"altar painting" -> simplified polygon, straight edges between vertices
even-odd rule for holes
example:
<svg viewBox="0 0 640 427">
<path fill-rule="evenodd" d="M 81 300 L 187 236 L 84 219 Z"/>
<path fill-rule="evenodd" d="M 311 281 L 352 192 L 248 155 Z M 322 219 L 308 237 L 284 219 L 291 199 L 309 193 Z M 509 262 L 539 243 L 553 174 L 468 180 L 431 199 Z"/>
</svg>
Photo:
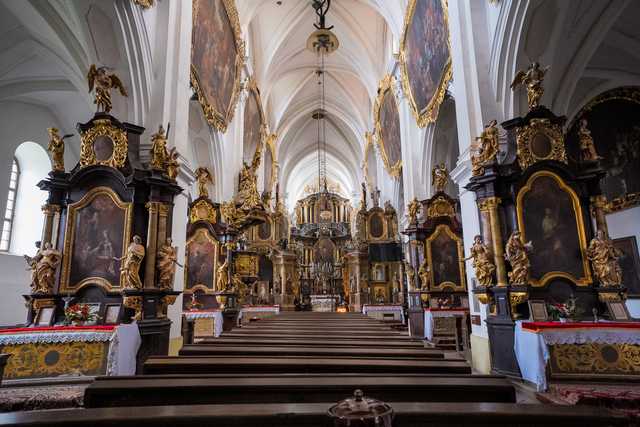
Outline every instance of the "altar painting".
<svg viewBox="0 0 640 427">
<path fill-rule="evenodd" d="M 426 242 L 427 259 L 431 272 L 431 280 L 433 288 L 439 288 L 450 287 L 454 290 L 464 289 L 465 285 L 463 265 L 461 261 L 462 253 L 462 248 L 460 240 L 446 225 L 439 225 L 436 230 Z"/>
<path fill-rule="evenodd" d="M 374 109 L 375 128 L 378 143 L 385 168 L 390 175 L 397 178 L 400 174 L 402 161 L 401 148 L 401 137 L 399 113 L 395 98 L 393 91 L 393 79 L 389 74 L 381 81 Z"/>
<path fill-rule="evenodd" d="M 193 290 L 199 288 L 207 292 L 213 292 L 215 281 L 215 273 L 217 254 L 217 243 L 210 235 L 206 229 L 200 228 L 196 232 L 187 242 L 186 247 L 185 261 L 186 261 L 185 269 L 186 279 L 185 277 L 186 289 Z"/>
</svg>

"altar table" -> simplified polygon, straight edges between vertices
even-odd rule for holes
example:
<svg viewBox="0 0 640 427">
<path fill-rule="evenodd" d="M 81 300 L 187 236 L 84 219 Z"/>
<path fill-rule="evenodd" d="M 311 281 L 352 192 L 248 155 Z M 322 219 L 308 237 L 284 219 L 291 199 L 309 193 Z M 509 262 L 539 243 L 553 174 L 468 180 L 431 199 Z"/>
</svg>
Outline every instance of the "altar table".
<svg viewBox="0 0 640 427">
<path fill-rule="evenodd" d="M 633 377 L 640 378 L 640 322 L 570 322 L 572 323 L 516 321 L 514 336 L 514 349 L 523 379 L 536 384 L 538 391 L 545 391 L 548 386 L 548 377 L 556 378 L 589 379 L 623 379 Z"/>
<path fill-rule="evenodd" d="M 337 297 L 332 295 L 310 295 L 310 302 L 313 312 L 335 312 L 337 305 Z"/>
<path fill-rule="evenodd" d="M 462 317 L 467 316 L 470 310 L 463 308 L 426 308 L 424 311 L 424 337 L 429 341 L 433 341 L 434 330 L 438 321 L 435 319 Z M 455 321 L 451 333 L 453 335 L 455 335 Z"/>
<path fill-rule="evenodd" d="M 137 351 L 142 343 L 137 323 L 128 324 L 104 326 L 65 326 L 16 328 L 0 330 L 0 353 L 12 354 L 5 369 L 4 379 L 45 378 L 66 375 L 135 375 Z"/>
<path fill-rule="evenodd" d="M 270 317 L 279 314 L 280 310 L 280 305 L 244 305 L 241 309 L 238 315 L 237 324 L 241 325 L 244 318 L 245 320 L 245 324 L 249 322 L 251 318 L 261 318 Z"/>
<path fill-rule="evenodd" d="M 192 310 L 183 312 L 186 321 L 194 323 L 194 338 L 198 338 L 206 336 L 211 336 L 218 337 L 222 334 L 223 326 L 223 318 L 221 310 Z"/>
<path fill-rule="evenodd" d="M 385 314 L 387 315 L 392 314 L 394 319 L 405 323 L 405 319 L 403 307 L 401 304 L 379 304 L 374 305 L 370 304 L 364 304 L 362 308 L 362 313 L 367 316 L 375 318 L 379 320 L 387 320 Z"/>
</svg>

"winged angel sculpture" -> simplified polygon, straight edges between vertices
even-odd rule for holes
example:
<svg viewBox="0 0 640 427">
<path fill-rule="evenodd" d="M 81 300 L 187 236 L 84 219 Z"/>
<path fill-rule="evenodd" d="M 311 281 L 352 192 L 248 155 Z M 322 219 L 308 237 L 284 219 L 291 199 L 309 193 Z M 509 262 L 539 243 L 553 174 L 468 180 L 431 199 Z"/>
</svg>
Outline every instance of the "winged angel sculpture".
<svg viewBox="0 0 640 427">
<path fill-rule="evenodd" d="M 128 95 L 120 79 L 114 74 L 110 72 L 110 68 L 104 66 L 98 67 L 92 63 L 87 76 L 90 94 L 95 89 L 95 97 L 94 104 L 98 106 L 98 111 L 102 111 L 106 113 L 110 112 L 112 108 L 111 93 L 109 92 L 113 89 L 118 89 L 121 95 L 127 97 Z"/>
<path fill-rule="evenodd" d="M 525 86 L 527 90 L 528 104 L 529 108 L 532 109 L 537 107 L 544 92 L 542 85 L 546 73 L 550 67 L 540 68 L 540 64 L 537 62 L 533 62 L 526 71 L 522 70 L 517 73 L 511 85 L 512 90 L 521 85 Z"/>
</svg>

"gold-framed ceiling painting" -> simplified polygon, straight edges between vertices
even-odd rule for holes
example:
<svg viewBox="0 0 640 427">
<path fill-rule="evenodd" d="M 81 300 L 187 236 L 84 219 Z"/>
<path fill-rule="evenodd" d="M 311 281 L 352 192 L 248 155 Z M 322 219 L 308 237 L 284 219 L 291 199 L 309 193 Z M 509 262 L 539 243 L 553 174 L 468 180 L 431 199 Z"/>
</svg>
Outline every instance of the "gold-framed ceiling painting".
<svg viewBox="0 0 640 427">
<path fill-rule="evenodd" d="M 393 90 L 394 82 L 395 81 L 391 75 L 387 75 L 382 80 L 378 89 L 378 95 L 374 107 L 374 112 L 375 132 L 384 166 L 387 171 L 393 178 L 399 178 L 402 166 L 401 143 L 400 120 L 398 107 Z"/>
<path fill-rule="evenodd" d="M 244 131 L 243 138 L 243 161 L 250 165 L 258 151 L 262 149 L 262 143 L 265 136 L 265 125 L 264 114 L 262 108 L 260 94 L 254 79 L 250 79 L 248 86 L 248 96 L 244 108 L 243 127 Z"/>
<path fill-rule="evenodd" d="M 238 15 L 234 0 L 193 0 L 193 22 L 191 64 L 191 81 L 208 123 L 224 133 L 232 119 L 241 85 L 240 79 L 244 59 L 244 44 L 241 38 L 241 33 Z"/>
<path fill-rule="evenodd" d="M 423 127 L 427 124 L 436 120 L 439 107 L 444 98 L 447 86 L 452 76 L 448 22 L 447 0 L 410 0 L 406 13 L 403 33 L 400 44 L 400 67 L 403 89 L 409 100 L 413 114 L 416 119 L 418 126 Z"/>
</svg>

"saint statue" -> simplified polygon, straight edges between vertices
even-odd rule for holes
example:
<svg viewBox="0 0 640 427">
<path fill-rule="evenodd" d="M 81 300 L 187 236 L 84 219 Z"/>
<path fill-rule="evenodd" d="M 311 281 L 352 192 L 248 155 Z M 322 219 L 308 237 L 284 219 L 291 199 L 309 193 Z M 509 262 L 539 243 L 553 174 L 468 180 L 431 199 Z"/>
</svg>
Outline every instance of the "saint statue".
<svg viewBox="0 0 640 427">
<path fill-rule="evenodd" d="M 473 259 L 473 266 L 475 270 L 479 285 L 488 287 L 493 285 L 493 273 L 495 270 L 495 266 L 491 261 L 491 253 L 488 247 L 484 243 L 480 235 L 476 235 L 474 238 L 474 243 L 470 250 L 471 255 L 464 260 Z"/>
<path fill-rule="evenodd" d="M 421 289 L 429 289 L 430 269 L 427 260 L 426 255 L 419 269 L 418 275 L 419 275 L 421 283 Z"/>
<path fill-rule="evenodd" d="M 241 204 L 240 208 L 243 210 L 250 210 L 261 205 L 260 197 L 257 188 L 257 179 L 255 172 L 251 166 L 244 162 L 239 178 L 238 199 Z"/>
<path fill-rule="evenodd" d="M 489 124 L 486 125 L 480 136 L 476 138 L 478 145 L 477 152 L 471 157 L 472 163 L 472 172 L 474 176 L 481 175 L 484 173 L 483 166 L 493 161 L 496 157 L 499 150 L 499 133 L 496 120 L 492 120 Z"/>
<path fill-rule="evenodd" d="M 622 271 L 618 259 L 622 256 L 622 252 L 614 246 L 612 242 L 605 234 L 602 230 L 598 230 L 595 236 L 591 241 L 587 250 L 587 255 L 592 264 L 595 275 L 602 287 L 617 286 L 622 284 Z"/>
<path fill-rule="evenodd" d="M 95 86 L 95 97 L 94 104 L 96 104 L 99 112 L 102 108 L 102 112 L 109 113 L 112 108 L 111 94 L 110 91 L 113 89 L 118 89 L 121 95 L 125 97 L 128 96 L 127 92 L 119 78 L 113 73 L 109 74 L 110 69 L 107 67 L 98 67 L 94 64 L 92 64 L 88 73 L 87 77 L 89 88 L 89 92 L 93 91 Z"/>
<path fill-rule="evenodd" d="M 527 285 L 529 280 L 530 270 L 530 263 L 528 253 L 532 249 L 531 241 L 525 244 L 522 240 L 521 234 L 518 230 L 514 230 L 508 240 L 505 249 L 505 258 L 511 265 L 512 271 L 508 273 L 509 283 L 513 285 Z"/>
<path fill-rule="evenodd" d="M 176 147 L 172 147 L 169 151 L 166 167 L 167 174 L 169 178 L 175 181 L 178 175 L 180 165 L 178 161 L 179 155 L 177 151 Z"/>
<path fill-rule="evenodd" d="M 215 288 L 217 292 L 222 292 L 227 288 L 228 278 L 229 252 L 223 264 L 219 266 L 216 272 L 216 284 Z"/>
<path fill-rule="evenodd" d="M 177 247 L 172 246 L 172 241 L 171 237 L 167 237 L 165 243 L 161 245 L 158 250 L 157 263 L 159 274 L 159 287 L 165 289 L 173 289 L 174 278 L 176 269 L 176 265 L 182 267 L 182 266 L 177 260 Z"/>
<path fill-rule="evenodd" d="M 31 270 L 31 285 L 30 283 L 32 293 L 36 293 L 38 290 L 37 265 L 38 261 L 42 258 L 42 254 L 41 241 L 36 241 L 35 245 L 37 249 L 35 256 L 31 257 L 27 255 L 23 255 L 24 258 L 28 265 L 27 271 Z"/>
<path fill-rule="evenodd" d="M 409 204 L 407 209 L 408 213 L 409 223 L 412 224 L 416 224 L 417 222 L 417 216 L 421 205 L 417 198 L 414 198 Z"/>
<path fill-rule="evenodd" d="M 142 289 L 143 285 L 139 276 L 139 272 L 140 266 L 145 255 L 145 249 L 139 236 L 135 235 L 132 241 L 128 247 L 124 256 L 120 258 L 113 258 L 116 260 L 123 261 L 120 271 L 120 280 L 121 284 L 124 289 Z"/>
<path fill-rule="evenodd" d="M 367 183 L 363 182 L 361 184 L 362 191 L 361 206 L 361 210 L 366 210 L 367 208 L 367 191 L 366 184 Z"/>
<path fill-rule="evenodd" d="M 68 134 L 61 137 L 59 135 L 59 129 L 51 127 L 53 128 L 48 128 L 49 139 L 48 150 L 51 154 L 53 164 L 52 169 L 55 172 L 65 172 L 64 159 L 64 151 L 65 147 L 64 140 L 65 139 L 74 135 L 72 134 Z"/>
<path fill-rule="evenodd" d="M 578 134 L 580 142 L 581 155 L 582 161 L 588 162 L 595 161 L 603 158 L 597 154 L 593 139 L 590 131 L 587 127 L 588 123 L 586 119 L 582 119 L 580 122 L 580 127 L 578 131 Z"/>
<path fill-rule="evenodd" d="M 380 191 L 378 188 L 375 188 L 372 192 L 373 207 L 379 207 Z"/>
<path fill-rule="evenodd" d="M 445 189 L 448 183 L 449 177 L 449 173 L 446 167 L 444 162 L 443 162 L 433 168 L 432 173 L 432 177 L 433 185 L 436 189 L 436 192 L 444 192 Z"/>
<path fill-rule="evenodd" d="M 548 67 L 541 69 L 538 62 L 533 62 L 526 71 L 522 70 L 517 73 L 511 85 L 512 90 L 521 85 L 525 86 L 527 90 L 528 103 L 529 109 L 537 108 L 544 91 L 542 85 L 546 72 L 550 69 Z"/>
<path fill-rule="evenodd" d="M 213 184 L 213 179 L 211 174 L 207 168 L 203 167 L 200 167 L 195 170 L 196 179 L 198 183 L 199 198 L 205 198 L 209 197 L 208 189 L 207 188 L 207 184 Z"/>
<path fill-rule="evenodd" d="M 158 131 L 151 136 L 152 143 L 151 154 L 151 160 L 150 165 L 152 169 L 162 171 L 166 170 L 169 157 L 169 153 L 167 147 L 167 136 L 164 129 L 162 125 L 160 125 Z"/>
<path fill-rule="evenodd" d="M 410 263 L 406 262 L 405 261 L 405 266 L 407 279 L 408 287 L 409 290 L 414 290 L 416 289 L 415 282 L 415 271 L 413 267 Z"/>
<path fill-rule="evenodd" d="M 37 286 L 36 293 L 42 293 L 47 294 L 52 292 L 53 290 L 55 279 L 55 272 L 62 259 L 62 255 L 60 251 L 52 248 L 52 244 L 49 242 L 45 242 L 43 250 L 38 254 L 40 255 L 36 265 Z"/>
</svg>

